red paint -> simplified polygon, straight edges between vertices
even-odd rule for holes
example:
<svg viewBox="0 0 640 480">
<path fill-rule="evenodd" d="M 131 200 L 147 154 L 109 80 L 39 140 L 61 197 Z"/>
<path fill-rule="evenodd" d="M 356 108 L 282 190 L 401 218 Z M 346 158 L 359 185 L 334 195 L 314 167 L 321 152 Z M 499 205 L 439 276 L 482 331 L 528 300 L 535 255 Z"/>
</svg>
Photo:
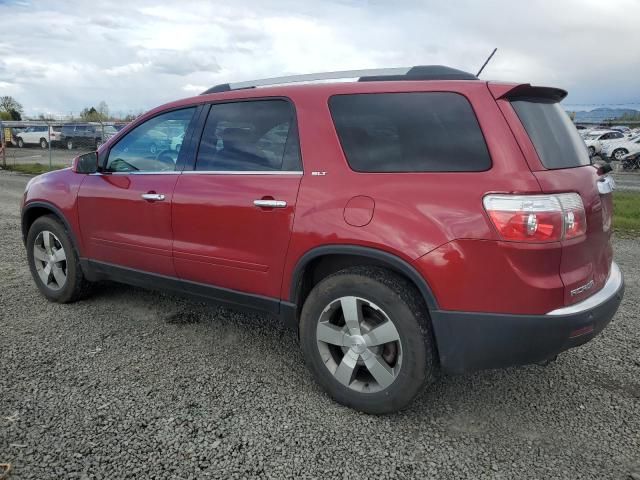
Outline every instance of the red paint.
<svg viewBox="0 0 640 480">
<path fill-rule="evenodd" d="M 508 102 L 495 99 L 516 85 L 490 84 L 481 81 L 363 82 L 257 88 L 199 96 L 167 104 L 146 113 L 101 147 L 101 152 L 135 126 L 166 109 L 222 100 L 287 96 L 296 106 L 304 175 L 238 175 L 194 174 L 156 175 L 84 175 L 65 170 L 38 177 L 25 197 L 25 204 L 43 199 L 60 208 L 78 239 L 81 256 L 255 294 L 288 300 L 294 270 L 300 258 L 315 247 L 334 244 L 367 246 L 391 253 L 414 265 L 432 289 L 441 309 L 484 312 L 543 313 L 579 300 L 599 290 L 607 276 L 611 258 L 610 232 L 602 228 L 611 209 L 610 196 L 600 197 L 595 186 L 596 169 L 589 167 L 550 171 L 543 168 L 530 141 Z M 331 95 L 343 93 L 405 92 L 410 91 L 448 91 L 461 93 L 471 101 L 494 164 L 487 172 L 461 173 L 357 173 L 348 168 L 326 104 Z M 483 208 L 482 199 L 488 193 L 540 193 L 544 192 L 578 192 L 583 199 L 587 220 L 587 235 L 569 241 L 533 244 L 502 241 Z M 253 206 L 253 200 L 267 198 L 287 201 L 287 208 L 264 209 Z M 166 194 L 165 202 L 146 202 L 139 195 L 152 191 Z M 567 292 L 594 279 L 595 287 L 574 298 Z M 323 171 L 327 175 L 313 176 L 313 171 Z"/>
</svg>

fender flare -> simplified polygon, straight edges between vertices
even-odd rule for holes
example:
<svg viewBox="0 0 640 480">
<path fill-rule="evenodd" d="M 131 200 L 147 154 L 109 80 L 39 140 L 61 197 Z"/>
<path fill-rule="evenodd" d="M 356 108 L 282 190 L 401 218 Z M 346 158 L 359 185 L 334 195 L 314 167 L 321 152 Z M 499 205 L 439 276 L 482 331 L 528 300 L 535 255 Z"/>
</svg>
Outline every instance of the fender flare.
<svg viewBox="0 0 640 480">
<path fill-rule="evenodd" d="M 27 213 L 34 208 L 40 208 L 48 210 L 53 214 L 57 216 L 63 224 L 69 235 L 71 242 L 79 257 L 81 257 L 81 254 L 75 234 L 69 223 L 61 210 L 50 202 L 42 201 L 33 201 L 24 206 L 21 212 L 21 226 L 23 242 L 26 246 L 26 241 L 28 233 L 26 222 Z"/>
<path fill-rule="evenodd" d="M 429 311 L 438 310 L 438 305 L 435 297 L 430 287 L 426 281 L 411 264 L 396 255 L 390 253 L 379 249 L 348 244 L 346 245 L 329 245 L 317 247 L 308 251 L 299 258 L 294 269 L 291 280 L 289 295 L 289 300 L 293 305 L 298 303 L 299 289 L 305 269 L 312 260 L 322 256 L 334 254 L 359 256 L 377 260 L 408 277 L 416 286 L 423 297 Z"/>
</svg>

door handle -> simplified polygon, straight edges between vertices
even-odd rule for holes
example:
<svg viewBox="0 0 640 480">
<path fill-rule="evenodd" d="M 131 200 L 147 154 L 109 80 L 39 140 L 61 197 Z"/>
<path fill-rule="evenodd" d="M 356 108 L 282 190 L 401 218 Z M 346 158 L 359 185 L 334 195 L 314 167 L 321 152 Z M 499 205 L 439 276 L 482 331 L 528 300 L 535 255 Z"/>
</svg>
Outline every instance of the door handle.
<svg viewBox="0 0 640 480">
<path fill-rule="evenodd" d="M 265 208 L 284 208 L 287 206 L 287 202 L 282 200 L 264 199 L 254 200 L 253 204 L 258 207 Z"/>
<path fill-rule="evenodd" d="M 150 193 L 146 193 L 141 195 L 142 198 L 148 201 L 161 201 L 165 200 L 165 196 L 164 194 Z"/>
</svg>

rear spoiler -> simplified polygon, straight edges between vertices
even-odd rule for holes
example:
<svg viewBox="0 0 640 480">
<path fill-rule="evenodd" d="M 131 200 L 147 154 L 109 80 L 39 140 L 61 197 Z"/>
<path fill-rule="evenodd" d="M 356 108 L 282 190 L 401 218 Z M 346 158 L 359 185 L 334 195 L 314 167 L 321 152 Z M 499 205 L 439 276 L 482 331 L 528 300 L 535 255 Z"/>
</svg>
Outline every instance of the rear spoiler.
<svg viewBox="0 0 640 480">
<path fill-rule="evenodd" d="M 567 91 L 558 88 L 535 86 L 528 84 L 513 84 L 495 83 L 489 82 L 488 87 L 495 99 L 520 100 L 533 99 L 538 100 L 545 100 L 551 103 L 556 103 L 562 101 L 567 95 Z"/>
</svg>

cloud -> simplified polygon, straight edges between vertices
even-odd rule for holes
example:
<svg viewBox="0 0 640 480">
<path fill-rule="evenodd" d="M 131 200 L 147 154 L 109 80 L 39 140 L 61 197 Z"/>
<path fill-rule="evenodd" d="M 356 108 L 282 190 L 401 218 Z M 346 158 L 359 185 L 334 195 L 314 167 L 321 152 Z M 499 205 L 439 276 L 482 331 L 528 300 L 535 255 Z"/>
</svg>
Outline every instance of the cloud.
<svg viewBox="0 0 640 480">
<path fill-rule="evenodd" d="M 20 2 L 0 2 L 0 17 L 12 20 L 3 24 L 0 42 L 0 89 L 18 95 L 28 112 L 37 106 L 52 112 L 69 113 L 105 100 L 114 112 L 140 111 L 187 94 L 196 94 L 215 84 L 291 74 L 333 70 L 433 64 L 444 64 L 475 72 L 494 46 L 499 50 L 482 77 L 557 86 L 570 90 L 567 103 L 639 103 L 640 56 L 634 50 L 640 43 L 640 1 L 619 0 L 614 4 L 595 0 L 532 1 L 527 3 L 499 0 L 443 2 L 439 0 L 401 0 L 393 2 L 354 0 L 277 0 L 266 2 L 255 0 L 210 2 L 205 0 L 119 2 L 115 0 L 69 0 L 63 4 L 37 1 L 25 8 Z"/>
</svg>

